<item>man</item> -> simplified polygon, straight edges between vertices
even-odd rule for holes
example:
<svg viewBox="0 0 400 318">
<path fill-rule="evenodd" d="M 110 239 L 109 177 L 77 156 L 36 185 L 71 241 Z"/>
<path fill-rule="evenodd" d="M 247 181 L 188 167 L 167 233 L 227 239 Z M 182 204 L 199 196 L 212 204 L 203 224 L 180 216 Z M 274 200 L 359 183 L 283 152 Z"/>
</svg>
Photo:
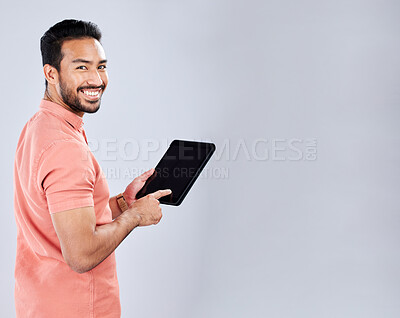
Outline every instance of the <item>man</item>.
<svg viewBox="0 0 400 318">
<path fill-rule="evenodd" d="M 161 190 L 137 200 L 134 198 L 154 169 L 149 170 L 131 182 L 122 194 L 110 198 L 107 183 L 99 165 L 88 147 L 82 119 L 84 113 L 95 113 L 99 108 L 102 95 L 107 87 L 108 79 L 106 68 L 107 60 L 101 43 L 101 32 L 94 23 L 75 20 L 64 20 L 50 28 L 41 39 L 41 48 L 46 86 L 44 98 L 41 102 L 39 111 L 28 121 L 21 134 L 17 147 L 14 172 L 15 196 L 15 214 L 17 226 L 17 251 L 15 271 L 15 301 L 17 317 L 63 318 L 86 317 L 120 317 L 120 303 L 114 251 L 121 242 L 135 227 L 157 224 L 162 216 L 158 198 L 171 193 L 171 190 Z"/>
</svg>

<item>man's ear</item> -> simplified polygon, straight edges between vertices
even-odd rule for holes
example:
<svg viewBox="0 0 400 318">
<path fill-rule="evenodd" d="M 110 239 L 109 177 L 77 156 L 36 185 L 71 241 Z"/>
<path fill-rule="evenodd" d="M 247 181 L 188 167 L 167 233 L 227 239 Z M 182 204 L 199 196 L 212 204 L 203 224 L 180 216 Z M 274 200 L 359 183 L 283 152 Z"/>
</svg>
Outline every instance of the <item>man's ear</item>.
<svg viewBox="0 0 400 318">
<path fill-rule="evenodd" d="M 56 68 L 48 64 L 45 64 L 43 68 L 44 74 L 45 77 L 48 83 L 51 84 L 56 85 L 59 81 L 59 74 Z"/>
</svg>

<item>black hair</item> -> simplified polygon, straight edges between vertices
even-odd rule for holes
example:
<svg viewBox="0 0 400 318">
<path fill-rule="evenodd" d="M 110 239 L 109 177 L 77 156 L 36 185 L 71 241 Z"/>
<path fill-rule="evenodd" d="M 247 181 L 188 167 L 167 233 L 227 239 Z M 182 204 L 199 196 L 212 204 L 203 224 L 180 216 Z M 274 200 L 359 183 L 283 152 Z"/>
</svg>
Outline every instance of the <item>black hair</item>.
<svg viewBox="0 0 400 318">
<path fill-rule="evenodd" d="M 40 46 L 42 57 L 42 61 L 43 65 L 48 64 L 54 67 L 60 72 L 60 64 L 63 57 L 61 50 L 63 42 L 67 40 L 83 38 L 94 38 L 100 42 L 102 35 L 98 26 L 91 22 L 82 21 L 82 20 L 67 19 L 57 23 L 48 29 L 41 38 L 40 42 Z M 46 88 L 47 86 L 47 80 L 46 82 Z"/>
</svg>

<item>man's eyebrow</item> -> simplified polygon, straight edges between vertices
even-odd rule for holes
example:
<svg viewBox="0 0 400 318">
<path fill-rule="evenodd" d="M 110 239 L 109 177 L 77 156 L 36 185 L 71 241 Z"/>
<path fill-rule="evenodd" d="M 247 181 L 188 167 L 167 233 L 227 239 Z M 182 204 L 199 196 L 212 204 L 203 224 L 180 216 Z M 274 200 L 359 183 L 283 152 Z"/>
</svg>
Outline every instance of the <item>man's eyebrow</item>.
<svg viewBox="0 0 400 318">
<path fill-rule="evenodd" d="M 85 63 L 92 64 L 92 62 L 87 60 L 78 58 L 79 59 L 75 59 L 71 62 L 74 63 Z"/>
<path fill-rule="evenodd" d="M 79 59 L 75 59 L 71 62 L 74 63 L 81 63 L 94 64 L 92 63 L 94 62 L 83 59 L 77 58 Z M 99 64 L 102 64 L 107 63 L 107 60 L 105 59 L 100 61 L 99 60 Z"/>
</svg>

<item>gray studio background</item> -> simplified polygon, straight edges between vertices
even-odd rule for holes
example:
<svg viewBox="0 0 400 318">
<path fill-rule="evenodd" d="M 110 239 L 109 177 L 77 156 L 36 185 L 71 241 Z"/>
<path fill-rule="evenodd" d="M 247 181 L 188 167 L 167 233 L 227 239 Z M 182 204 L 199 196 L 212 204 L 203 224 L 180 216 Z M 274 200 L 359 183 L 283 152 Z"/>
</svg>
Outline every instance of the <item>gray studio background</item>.
<svg viewBox="0 0 400 318">
<path fill-rule="evenodd" d="M 23 125 L 37 110 L 44 89 L 39 44 L 40 37 L 53 24 L 65 18 L 78 18 L 96 22 L 103 31 L 110 81 L 99 113 L 85 116 L 85 128 L 93 150 L 108 177 L 111 194 L 122 192 L 135 173 L 155 166 L 172 139 L 212 140 L 218 147 L 217 153 L 180 207 L 163 207 L 163 221 L 157 226 L 135 229 L 117 250 L 117 257 L 123 317 L 221 318 L 252 317 L 315 318 L 400 317 L 400 209 L 400 138 L 398 125 L 400 112 L 400 3 L 396 1 L 225 1 L 68 1 L 0 2 L 1 67 L 2 155 L 1 200 L 2 204 L 0 308 L 2 317 L 14 317 L 13 278 L 16 241 L 16 229 L 13 212 L 12 166 L 16 144 Z"/>
</svg>

